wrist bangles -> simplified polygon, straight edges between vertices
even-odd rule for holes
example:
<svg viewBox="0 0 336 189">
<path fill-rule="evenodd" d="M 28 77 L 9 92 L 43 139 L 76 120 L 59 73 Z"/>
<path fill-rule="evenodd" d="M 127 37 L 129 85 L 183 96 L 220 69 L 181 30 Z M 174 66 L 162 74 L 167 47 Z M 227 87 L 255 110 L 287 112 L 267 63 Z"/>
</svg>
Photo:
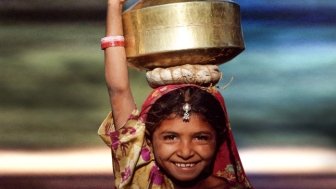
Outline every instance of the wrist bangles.
<svg viewBox="0 0 336 189">
<path fill-rule="evenodd" d="M 101 49 L 104 50 L 107 48 L 112 47 L 116 47 L 121 46 L 121 47 L 125 46 L 125 41 L 124 36 L 117 35 L 115 36 L 107 36 L 102 38 L 101 41 Z"/>
</svg>

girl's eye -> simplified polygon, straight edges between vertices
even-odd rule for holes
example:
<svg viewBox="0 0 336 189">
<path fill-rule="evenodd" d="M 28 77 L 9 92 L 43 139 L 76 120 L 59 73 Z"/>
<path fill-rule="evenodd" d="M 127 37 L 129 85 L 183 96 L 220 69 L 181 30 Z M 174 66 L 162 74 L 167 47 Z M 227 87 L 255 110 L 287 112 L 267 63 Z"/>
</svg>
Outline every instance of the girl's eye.
<svg viewBox="0 0 336 189">
<path fill-rule="evenodd" d="M 196 138 L 194 139 L 201 141 L 208 141 L 210 138 L 210 136 L 206 135 L 199 135 L 194 137 Z"/>
<path fill-rule="evenodd" d="M 162 138 L 165 140 L 175 140 L 178 138 L 174 135 L 166 135 Z"/>
</svg>

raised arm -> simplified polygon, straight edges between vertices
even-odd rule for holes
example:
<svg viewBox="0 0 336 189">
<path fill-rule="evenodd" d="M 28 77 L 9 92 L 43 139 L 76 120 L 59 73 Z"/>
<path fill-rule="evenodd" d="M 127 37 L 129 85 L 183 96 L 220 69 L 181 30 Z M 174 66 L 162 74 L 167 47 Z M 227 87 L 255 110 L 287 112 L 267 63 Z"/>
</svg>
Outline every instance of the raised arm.
<svg viewBox="0 0 336 189">
<path fill-rule="evenodd" d="M 105 77 L 107 85 L 111 105 L 114 124 L 117 129 L 123 126 L 127 120 L 135 106 L 135 103 L 131 92 L 129 80 L 128 75 L 128 70 L 127 66 L 125 48 L 122 46 L 117 46 L 115 47 L 110 47 L 105 49 Z M 124 0 L 108 0 L 107 7 L 106 32 L 106 36 L 123 36 L 122 17 L 122 8 Z"/>
</svg>

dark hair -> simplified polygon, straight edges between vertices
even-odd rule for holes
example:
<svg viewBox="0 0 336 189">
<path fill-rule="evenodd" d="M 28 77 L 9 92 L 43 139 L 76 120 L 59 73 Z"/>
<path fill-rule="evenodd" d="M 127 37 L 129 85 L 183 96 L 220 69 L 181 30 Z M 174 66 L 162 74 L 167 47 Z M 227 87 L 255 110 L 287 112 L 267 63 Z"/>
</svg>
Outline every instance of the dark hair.
<svg viewBox="0 0 336 189">
<path fill-rule="evenodd" d="M 189 87 L 191 86 L 177 89 L 162 96 L 152 105 L 151 109 L 147 112 L 146 127 L 146 137 L 152 141 L 152 136 L 157 126 L 164 120 L 168 118 L 173 115 L 177 116 L 182 118 L 184 114 L 183 106 L 187 101 L 191 106 L 190 114 L 197 113 L 202 115 L 205 120 L 213 127 L 216 132 L 217 136 L 217 144 L 220 145 L 225 138 L 225 131 L 226 118 L 222 106 L 214 96 L 208 92 L 197 87 Z"/>
</svg>

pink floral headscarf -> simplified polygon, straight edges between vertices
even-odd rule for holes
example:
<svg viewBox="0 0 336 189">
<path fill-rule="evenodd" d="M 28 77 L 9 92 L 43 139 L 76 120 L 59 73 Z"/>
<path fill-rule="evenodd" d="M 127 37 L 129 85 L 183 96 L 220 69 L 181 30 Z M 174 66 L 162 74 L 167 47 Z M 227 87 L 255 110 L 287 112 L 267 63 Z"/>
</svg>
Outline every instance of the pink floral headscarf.
<svg viewBox="0 0 336 189">
<path fill-rule="evenodd" d="M 246 188 L 253 188 L 247 178 L 242 165 L 234 138 L 232 132 L 223 96 L 220 93 L 216 88 L 212 87 L 207 87 L 207 88 L 192 84 L 181 84 L 177 85 L 168 85 L 157 88 L 150 94 L 143 104 L 142 109 L 140 115 L 140 119 L 145 122 L 147 114 L 151 107 L 159 98 L 168 93 L 180 88 L 189 87 L 197 87 L 206 91 L 213 95 L 218 101 L 221 105 L 223 109 L 225 116 L 226 120 L 226 124 L 222 128 L 227 130 L 226 134 L 227 139 L 223 142 L 218 151 L 216 157 L 214 167 L 212 173 L 214 176 L 224 178 L 230 183 L 234 185 L 237 184 L 242 185 Z"/>
</svg>

